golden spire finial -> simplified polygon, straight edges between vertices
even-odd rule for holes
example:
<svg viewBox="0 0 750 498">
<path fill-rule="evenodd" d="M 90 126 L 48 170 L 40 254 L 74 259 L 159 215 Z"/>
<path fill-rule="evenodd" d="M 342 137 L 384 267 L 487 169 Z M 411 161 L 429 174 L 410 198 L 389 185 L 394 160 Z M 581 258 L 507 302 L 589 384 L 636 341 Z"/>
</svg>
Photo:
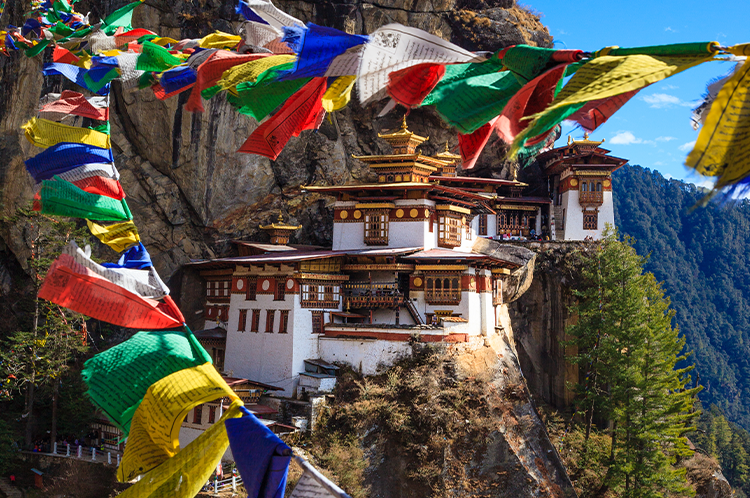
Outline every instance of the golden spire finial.
<svg viewBox="0 0 750 498">
<path fill-rule="evenodd" d="M 570 145 L 572 140 L 571 136 L 569 135 L 568 134 L 567 144 Z"/>
<path fill-rule="evenodd" d="M 449 146 L 447 141 L 446 140 L 445 147 L 445 152 L 450 152 Z"/>
<path fill-rule="evenodd" d="M 407 130 L 406 114 L 405 113 L 402 120 L 401 129 L 403 130 Z"/>
<path fill-rule="evenodd" d="M 278 217 L 278 221 L 280 225 L 283 221 L 283 218 L 282 213 L 279 213 Z"/>
<path fill-rule="evenodd" d="M 585 141 L 589 139 L 589 133 L 587 132 L 585 132 L 583 137 Z"/>
</svg>

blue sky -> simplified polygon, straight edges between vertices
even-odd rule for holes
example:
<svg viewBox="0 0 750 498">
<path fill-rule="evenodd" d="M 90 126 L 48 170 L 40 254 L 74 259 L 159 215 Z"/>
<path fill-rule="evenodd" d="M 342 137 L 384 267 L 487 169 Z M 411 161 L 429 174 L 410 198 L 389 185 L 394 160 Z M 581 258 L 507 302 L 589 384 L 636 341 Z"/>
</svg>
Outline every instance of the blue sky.
<svg viewBox="0 0 750 498">
<path fill-rule="evenodd" d="M 592 51 L 608 46 L 632 47 L 662 44 L 707 41 L 717 41 L 723 45 L 750 42 L 750 0 L 729 0 L 719 3 L 669 0 L 643 1 L 606 1 L 593 3 L 552 0 L 519 0 L 522 4 L 541 14 L 541 19 L 555 39 L 555 47 Z M 694 173 L 684 165 L 684 160 L 698 134 L 690 125 L 690 115 L 695 102 L 700 99 L 708 82 L 712 79 L 724 75 L 734 67 L 734 62 L 712 62 L 703 64 L 643 89 L 608 121 L 591 135 L 591 139 L 607 139 L 603 145 L 616 156 L 629 159 L 630 163 L 658 170 L 665 175 L 708 186 L 712 183 Z M 584 132 L 564 123 L 562 139 L 555 145 L 562 145 L 569 134 L 580 139 Z"/>
</svg>

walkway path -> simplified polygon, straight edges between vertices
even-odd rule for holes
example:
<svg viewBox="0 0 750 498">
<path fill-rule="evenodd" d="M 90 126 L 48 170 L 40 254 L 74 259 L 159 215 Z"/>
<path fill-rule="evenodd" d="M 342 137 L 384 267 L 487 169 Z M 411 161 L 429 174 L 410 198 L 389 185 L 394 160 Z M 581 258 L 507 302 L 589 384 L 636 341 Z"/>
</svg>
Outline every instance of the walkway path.
<svg viewBox="0 0 750 498">
<path fill-rule="evenodd" d="M 0 477 L 0 491 L 9 498 L 22 498 L 22 493 L 16 488 L 11 486 L 7 480 L 7 477 Z"/>
</svg>

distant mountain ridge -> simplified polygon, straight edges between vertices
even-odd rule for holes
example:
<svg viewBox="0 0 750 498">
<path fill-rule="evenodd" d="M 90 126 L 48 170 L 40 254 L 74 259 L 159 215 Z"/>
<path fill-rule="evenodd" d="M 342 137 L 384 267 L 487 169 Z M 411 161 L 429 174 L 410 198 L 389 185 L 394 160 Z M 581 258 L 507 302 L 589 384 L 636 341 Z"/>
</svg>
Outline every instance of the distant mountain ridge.
<svg viewBox="0 0 750 498">
<path fill-rule="evenodd" d="M 635 246 L 639 254 L 651 256 L 646 268 L 662 281 L 676 314 L 676 322 L 687 339 L 687 346 L 696 354 L 690 359 L 695 363 L 700 382 L 705 388 L 700 397 L 704 405 L 717 404 L 731 421 L 750 430 L 750 201 L 745 200 L 730 206 L 712 204 L 705 208 L 690 209 L 706 194 L 705 189 L 677 180 L 664 178 L 659 172 L 638 166 L 627 165 L 613 174 L 613 185 L 616 223 L 621 233 L 636 237 Z"/>
</svg>

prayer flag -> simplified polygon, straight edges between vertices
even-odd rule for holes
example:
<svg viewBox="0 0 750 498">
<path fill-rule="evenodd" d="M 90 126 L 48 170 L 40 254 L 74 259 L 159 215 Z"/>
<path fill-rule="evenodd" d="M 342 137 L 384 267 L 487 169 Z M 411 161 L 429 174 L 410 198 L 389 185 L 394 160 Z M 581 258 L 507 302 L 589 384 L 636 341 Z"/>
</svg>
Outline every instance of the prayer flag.
<svg viewBox="0 0 750 498">
<path fill-rule="evenodd" d="M 198 405 L 226 397 L 232 401 L 240 399 L 226 383 L 213 365 L 208 363 L 180 370 L 154 382 L 148 389 L 134 415 L 132 420 L 127 444 L 117 475 L 119 481 L 126 482 L 153 469 L 175 455 L 179 450 L 179 433 L 181 425 L 189 411 Z"/>
<path fill-rule="evenodd" d="M 74 65 L 56 62 L 45 64 L 41 72 L 46 76 L 57 75 L 61 75 L 73 82 L 84 88 L 89 89 L 85 77 L 88 69 Z M 109 93 L 109 85 L 105 85 L 100 89 L 94 92 L 104 96 Z"/>
<path fill-rule="evenodd" d="M 84 144 L 107 149 L 110 149 L 110 138 L 107 134 L 96 131 L 90 129 L 70 126 L 39 118 L 32 117 L 28 122 L 20 127 L 24 129 L 27 140 L 35 146 L 44 148 L 53 146 L 62 142 Z"/>
<path fill-rule="evenodd" d="M 253 82 L 263 73 L 275 67 L 295 61 L 295 57 L 290 55 L 265 55 L 253 60 L 227 69 L 216 83 L 216 85 L 203 91 L 202 96 L 207 99 L 211 98 L 216 93 L 221 90 L 226 90 L 244 82 Z"/>
<path fill-rule="evenodd" d="M 74 168 L 58 174 L 53 174 L 61 179 L 75 184 L 77 182 L 93 176 L 97 176 L 110 179 L 119 180 L 119 173 L 112 163 L 97 163 L 92 164 L 88 164 Z"/>
<path fill-rule="evenodd" d="M 103 265 L 107 267 L 113 268 L 117 267 L 122 268 L 141 269 L 153 266 L 150 255 L 141 242 L 133 246 L 124 253 L 121 256 L 116 264 L 112 263 L 104 263 Z"/>
<path fill-rule="evenodd" d="M 280 30 L 283 26 L 305 26 L 300 20 L 275 7 L 270 0 L 244 0 L 243 3 L 249 7 L 262 21 Z M 257 20 L 248 18 L 248 20 Z"/>
<path fill-rule="evenodd" d="M 64 90 L 59 99 L 43 106 L 39 111 L 43 113 L 52 113 L 71 114 L 96 120 L 105 121 L 109 119 L 109 107 L 100 107 L 92 104 L 90 100 L 80 93 L 68 90 Z"/>
<path fill-rule="evenodd" d="M 135 69 L 141 71 L 161 72 L 184 63 L 183 59 L 173 55 L 165 48 L 148 41 L 142 43 L 142 53 L 138 56 Z"/>
<path fill-rule="evenodd" d="M 302 474 L 288 498 L 308 498 L 312 497 L 319 498 L 351 498 L 345 492 L 334 483 L 327 478 L 307 461 L 295 454 L 294 459 L 304 472 Z"/>
<path fill-rule="evenodd" d="M 475 166 L 477 160 L 481 152 L 488 142 L 494 130 L 499 117 L 495 118 L 470 134 L 458 134 L 459 148 L 462 161 L 462 168 L 466 170 L 471 169 Z"/>
<path fill-rule="evenodd" d="M 238 152 L 258 154 L 275 160 L 291 137 L 298 136 L 301 131 L 319 126 L 323 111 L 321 101 L 326 89 L 326 78 L 314 78 L 291 97 L 277 113 L 258 127 L 241 147 Z"/>
<path fill-rule="evenodd" d="M 35 156 L 26 160 L 25 164 L 28 172 L 32 175 L 37 183 L 43 180 L 51 178 L 60 172 L 68 171 L 83 165 L 97 163 L 113 163 L 113 157 L 111 149 L 98 147 L 79 143 L 61 142 L 44 150 Z M 119 178 L 118 174 L 115 179 Z"/>
<path fill-rule="evenodd" d="M 192 498 L 198 493 L 208 480 L 229 445 L 225 425 L 226 420 L 242 415 L 239 408 L 243 403 L 238 400 L 233 402 L 231 406 L 218 422 L 214 424 L 196 439 L 174 456 L 152 470 L 136 483 L 118 496 L 122 498 Z"/>
<path fill-rule="evenodd" d="M 235 463 L 243 479 L 243 485 L 247 493 L 248 498 L 283 498 L 286 486 L 287 475 L 292 453 L 291 449 L 284 442 L 262 423 L 247 409 L 247 408 L 241 407 L 244 416 L 225 421 L 226 429 Z"/>
<path fill-rule="evenodd" d="M 242 39 L 242 36 L 232 35 L 224 32 L 216 31 L 217 32 L 207 35 L 200 39 L 199 44 L 201 48 L 229 49 L 238 45 Z"/>
<path fill-rule="evenodd" d="M 336 79 L 326 91 L 322 98 L 322 106 L 325 111 L 330 113 L 344 108 L 349 102 L 351 98 L 351 94 L 356 80 L 356 76 L 341 76 Z"/>
<path fill-rule="evenodd" d="M 264 54 L 255 54 L 241 55 L 226 51 L 218 51 L 209 55 L 205 61 L 197 67 L 197 76 L 196 83 L 192 90 L 188 101 L 185 107 L 189 112 L 203 112 L 204 110 L 201 100 L 201 92 L 205 89 L 215 85 L 218 80 L 222 78 L 223 73 L 228 69 L 243 63 L 259 59 L 268 55 Z"/>
<path fill-rule="evenodd" d="M 155 330 L 179 327 L 183 325 L 184 319 L 169 296 L 165 296 L 162 302 L 144 298 L 125 289 L 96 274 L 76 262 L 68 254 L 61 254 L 53 263 L 39 291 L 39 297 L 87 316 L 123 327 Z"/>
<path fill-rule="evenodd" d="M 746 60 L 741 68 L 727 81 L 717 95 L 712 105 L 693 149 L 687 157 L 686 164 L 706 176 L 718 176 L 715 189 L 743 180 L 750 172 L 750 63 Z"/>
<path fill-rule="evenodd" d="M 108 197 L 119 200 L 124 199 L 125 195 L 124 191 L 120 183 L 116 180 L 99 176 L 92 176 L 70 182 L 84 191 L 89 193 Z"/>
<path fill-rule="evenodd" d="M 127 436 L 129 432 L 131 421 L 136 409 L 140 404 L 149 387 L 157 381 L 175 372 L 211 362 L 208 354 L 189 330 L 184 329 L 177 331 L 140 331 L 122 343 L 96 355 L 85 363 L 82 376 L 88 387 L 88 394 L 94 404 Z"/>
<path fill-rule="evenodd" d="M 639 89 L 626 93 L 600 100 L 590 101 L 577 111 L 569 116 L 569 120 L 577 122 L 580 126 L 589 132 L 593 131 L 604 123 L 618 110 L 634 96 L 638 93 Z"/>
<path fill-rule="evenodd" d="M 424 63 L 398 71 L 392 72 L 389 75 L 388 93 L 390 97 L 405 107 L 415 107 L 420 105 L 424 99 L 435 87 L 443 77 L 446 71 L 445 65 L 432 63 Z"/>
<path fill-rule="evenodd" d="M 259 123 L 275 109 L 286 102 L 293 94 L 310 81 L 310 78 L 303 78 L 298 80 L 261 82 L 262 75 L 253 83 L 242 83 L 237 86 L 237 96 L 228 94 L 227 99 L 235 108 L 239 112 L 253 117 Z"/>
<path fill-rule="evenodd" d="M 484 57 L 478 56 L 438 37 L 415 28 L 406 27 L 399 24 L 390 24 L 379 28 L 371 34 L 362 54 L 358 72 L 357 86 L 360 102 L 366 104 L 385 97 L 389 74 L 415 65 L 428 62 L 451 63 L 483 62 Z"/>
<path fill-rule="evenodd" d="M 306 77 L 319 77 L 326 76 L 329 67 L 334 59 L 351 48 L 362 45 L 368 41 L 368 36 L 352 35 L 333 28 L 324 27 L 309 23 L 307 27 L 297 26 L 287 26 L 283 28 L 284 36 L 281 41 L 287 44 L 298 56 L 294 68 L 282 77 L 283 80 Z"/>
<path fill-rule="evenodd" d="M 188 66 L 184 66 L 165 71 L 161 75 L 159 82 L 166 93 L 173 93 L 179 90 L 185 90 L 195 83 L 197 75 L 194 69 Z"/>
<path fill-rule="evenodd" d="M 40 205 L 38 210 L 45 214 L 82 218 L 106 221 L 123 221 L 131 218 L 130 212 L 124 199 L 119 200 L 104 196 L 86 192 L 75 185 L 56 176 L 51 180 L 42 181 L 42 187 L 40 191 Z"/>
<path fill-rule="evenodd" d="M 143 0 L 139 0 L 124 6 L 107 16 L 102 22 L 103 26 L 103 31 L 108 34 L 114 34 L 118 27 L 122 27 L 127 29 L 131 29 L 133 10 L 142 3 Z"/>
<path fill-rule="evenodd" d="M 106 226 L 87 220 L 88 227 L 92 234 L 96 237 L 103 243 L 107 245 L 117 252 L 121 252 L 141 240 L 136 227 L 132 220 L 125 222 Z"/>
</svg>

